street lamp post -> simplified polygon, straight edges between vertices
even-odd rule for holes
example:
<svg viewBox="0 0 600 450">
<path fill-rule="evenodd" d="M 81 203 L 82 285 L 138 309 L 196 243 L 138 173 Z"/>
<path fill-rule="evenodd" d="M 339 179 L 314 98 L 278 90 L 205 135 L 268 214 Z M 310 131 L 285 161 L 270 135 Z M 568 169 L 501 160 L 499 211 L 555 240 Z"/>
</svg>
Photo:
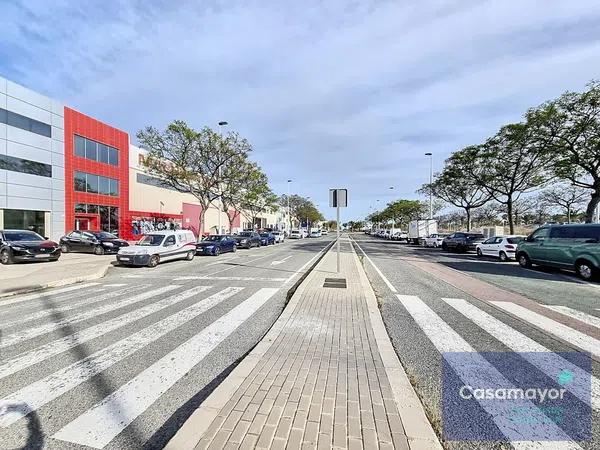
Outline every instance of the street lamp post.
<svg viewBox="0 0 600 450">
<path fill-rule="evenodd" d="M 217 234 L 221 235 L 221 222 L 222 202 L 221 191 L 220 193 L 221 187 L 221 161 L 219 161 L 218 174 L 218 182 L 217 184 L 219 192 L 218 205 L 218 230 Z M 220 154 L 220 150 L 222 143 L 223 134 L 222 131 L 222 127 L 228 125 L 228 121 L 218 121 L 220 137 L 219 150 L 219 156 Z M 231 229 L 230 232 L 231 234 Z"/>
<path fill-rule="evenodd" d="M 290 200 L 290 184 L 293 180 L 289 179 L 287 181 L 287 205 L 288 219 L 288 223 L 289 227 L 287 231 L 288 233 L 288 237 L 291 233 L 292 223 L 291 219 Z"/>
<path fill-rule="evenodd" d="M 431 152 L 427 152 L 424 156 L 429 156 L 430 162 L 430 170 L 429 183 L 430 187 L 429 198 L 429 219 L 433 219 L 433 211 L 432 196 L 432 192 L 431 187 L 433 180 L 433 169 L 432 158 L 432 154 Z"/>
</svg>

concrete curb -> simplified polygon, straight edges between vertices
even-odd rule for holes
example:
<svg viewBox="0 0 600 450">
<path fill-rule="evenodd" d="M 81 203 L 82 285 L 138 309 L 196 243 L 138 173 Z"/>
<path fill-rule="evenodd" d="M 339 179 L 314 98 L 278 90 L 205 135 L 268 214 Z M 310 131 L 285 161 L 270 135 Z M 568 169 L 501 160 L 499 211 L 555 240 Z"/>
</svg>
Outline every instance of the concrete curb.
<svg viewBox="0 0 600 450">
<path fill-rule="evenodd" d="M 286 304 L 281 314 L 262 339 L 256 345 L 202 403 L 185 422 L 164 448 L 164 450 L 189 450 L 195 448 L 207 429 L 216 417 L 222 408 L 232 397 L 278 337 L 296 308 L 300 298 L 305 289 L 303 282 L 329 251 L 335 242 L 335 240 L 318 254 L 316 259 L 287 292 L 286 297 Z"/>
<path fill-rule="evenodd" d="M 358 267 L 360 280 L 366 299 L 372 327 L 379 351 L 395 400 L 409 445 L 411 449 L 420 450 L 441 449 L 443 448 L 425 413 L 424 409 L 402 366 L 389 338 L 380 312 L 375 294 L 356 252 L 353 251 L 354 259 Z"/>
<path fill-rule="evenodd" d="M 110 263 L 98 270 L 93 274 L 57 280 L 35 286 L 31 286 L 23 289 L 0 294 L 0 306 L 1 304 L 1 300 L 10 297 L 23 294 L 41 291 L 42 290 L 70 285 L 83 282 L 90 281 L 102 278 L 106 275 L 111 266 Z"/>
</svg>

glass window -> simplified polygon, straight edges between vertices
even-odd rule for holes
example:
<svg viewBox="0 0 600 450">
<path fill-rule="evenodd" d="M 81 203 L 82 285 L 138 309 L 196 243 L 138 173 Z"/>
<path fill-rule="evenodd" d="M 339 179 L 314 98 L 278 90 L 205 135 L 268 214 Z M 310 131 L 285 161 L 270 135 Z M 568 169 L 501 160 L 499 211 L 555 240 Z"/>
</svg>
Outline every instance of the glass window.
<svg viewBox="0 0 600 450">
<path fill-rule="evenodd" d="M 537 230 L 530 236 L 535 240 L 543 240 L 548 237 L 550 229 L 548 228 L 541 228 Z"/>
<path fill-rule="evenodd" d="M 105 177 L 100 176 L 99 178 L 98 193 L 105 195 L 110 195 L 110 179 Z"/>
<path fill-rule="evenodd" d="M 95 161 L 97 160 L 97 143 L 94 141 L 86 139 L 86 145 L 85 143 L 86 151 L 86 159 L 89 159 Z"/>
<path fill-rule="evenodd" d="M 52 167 L 51 165 L 5 155 L 0 155 L 0 169 L 40 176 L 48 177 L 52 178 Z"/>
<path fill-rule="evenodd" d="M 74 208 L 76 213 L 86 213 L 86 204 L 78 203 L 76 205 L 75 203 L 75 208 Z M 84 181 L 84 185 L 85 187 L 85 183 Z"/>
<path fill-rule="evenodd" d="M 45 215 L 44 211 L 17 210 L 13 209 L 4 209 L 4 225 L 5 229 L 26 230 L 36 233 L 44 237 L 45 229 Z"/>
<path fill-rule="evenodd" d="M 0 123 L 6 124 L 7 122 L 7 110 L 0 108 Z"/>
<path fill-rule="evenodd" d="M 99 208 L 98 210 L 98 205 L 92 205 L 88 204 L 87 207 L 87 212 L 90 214 L 98 214 Z"/>
<path fill-rule="evenodd" d="M 574 232 L 573 227 L 563 226 L 557 226 L 559 227 L 554 227 L 550 229 L 550 237 L 553 238 L 557 238 L 561 239 L 572 238 L 574 237 Z"/>
<path fill-rule="evenodd" d="M 115 207 L 110 207 L 109 210 L 109 223 L 110 233 L 117 235 L 118 235 L 119 227 L 119 208 Z"/>
<path fill-rule="evenodd" d="M 104 163 L 108 164 L 109 162 L 109 150 L 108 146 L 104 144 L 98 143 L 98 161 Z"/>
<path fill-rule="evenodd" d="M 76 171 L 75 173 L 74 171 L 74 190 L 77 191 L 81 192 L 85 192 L 87 191 L 86 186 L 86 175 L 85 173 Z"/>
<path fill-rule="evenodd" d="M 110 179 L 110 190 L 109 195 L 116 196 L 120 195 L 119 194 L 119 184 L 118 180 L 112 179 Z"/>
<path fill-rule="evenodd" d="M 7 124 L 14 127 L 29 131 L 30 129 L 30 123 L 29 118 L 15 113 L 8 110 L 7 115 Z"/>
<path fill-rule="evenodd" d="M 573 237 L 577 239 L 600 239 L 600 226 L 589 225 L 582 226 L 572 227 L 573 233 Z"/>
<path fill-rule="evenodd" d="M 109 148 L 109 163 L 112 165 L 118 166 L 119 165 L 118 156 L 118 151 L 116 148 L 110 147 Z"/>
<path fill-rule="evenodd" d="M 85 139 L 82 137 L 75 135 L 74 140 L 75 151 L 75 155 L 81 157 L 85 158 Z"/>
<path fill-rule="evenodd" d="M 30 119 L 30 127 L 31 125 L 30 131 L 37 134 L 48 137 L 51 137 L 51 126 L 42 122 L 40 122 L 36 120 Z"/>
<path fill-rule="evenodd" d="M 99 183 L 99 179 L 98 175 L 88 174 L 86 174 L 86 185 L 87 187 L 86 192 L 91 193 L 98 193 Z"/>
<path fill-rule="evenodd" d="M 100 205 L 99 207 L 100 221 L 100 229 L 103 231 L 110 232 L 109 207 Z"/>
</svg>

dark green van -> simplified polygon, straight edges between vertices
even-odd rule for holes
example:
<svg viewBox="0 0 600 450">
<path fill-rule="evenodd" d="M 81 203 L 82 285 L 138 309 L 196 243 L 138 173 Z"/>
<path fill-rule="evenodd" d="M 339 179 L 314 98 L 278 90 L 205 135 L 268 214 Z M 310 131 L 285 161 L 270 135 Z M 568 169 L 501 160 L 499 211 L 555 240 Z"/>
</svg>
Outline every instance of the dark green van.
<svg viewBox="0 0 600 450">
<path fill-rule="evenodd" d="M 529 268 L 533 264 L 559 268 L 576 272 L 578 276 L 585 280 L 590 280 L 600 275 L 600 224 L 567 224 L 544 226 L 538 229 L 518 244 L 516 259 L 522 267 Z"/>
</svg>

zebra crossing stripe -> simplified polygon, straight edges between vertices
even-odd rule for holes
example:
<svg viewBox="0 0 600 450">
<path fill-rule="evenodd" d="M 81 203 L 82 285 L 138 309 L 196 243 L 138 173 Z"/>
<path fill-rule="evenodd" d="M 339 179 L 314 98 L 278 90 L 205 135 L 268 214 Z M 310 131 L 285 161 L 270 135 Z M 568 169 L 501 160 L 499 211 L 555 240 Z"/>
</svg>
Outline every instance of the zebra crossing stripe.
<svg viewBox="0 0 600 450">
<path fill-rule="evenodd" d="M 523 353 L 521 356 L 554 380 L 562 370 L 566 369 L 571 371 L 577 379 L 586 380 L 590 375 L 586 371 L 543 346 L 534 340 L 514 329 L 463 299 L 451 298 L 441 298 L 447 303 L 496 339 L 515 352 Z M 584 383 L 573 383 L 565 387 L 586 404 L 590 402 L 590 392 Z M 600 411 L 600 380 L 592 375 L 591 399 L 592 407 Z M 535 358 L 530 358 L 530 353 L 538 353 Z M 540 356 L 545 356 L 542 361 Z"/>
<path fill-rule="evenodd" d="M 477 353 L 470 345 L 417 296 L 403 295 L 398 294 L 397 297 L 410 314 L 417 324 L 440 353 L 453 352 L 474 352 L 473 357 L 469 364 L 452 364 L 452 368 L 466 385 L 478 385 L 473 380 L 484 380 L 501 388 L 514 389 L 514 385 L 482 356 Z M 503 406 L 509 409 L 501 414 L 500 409 L 503 405 L 490 403 L 482 400 L 477 400 L 481 408 L 489 414 L 491 419 L 501 432 L 511 443 L 516 449 L 555 449 L 558 443 L 561 449 L 582 449 L 579 445 L 571 440 L 561 429 L 552 423 L 546 424 L 544 429 L 539 433 L 539 440 L 533 440 L 529 437 L 536 434 L 536 429 L 532 427 L 526 427 L 527 435 L 523 436 L 520 430 L 511 422 L 507 419 L 513 406 Z M 545 423 L 545 415 L 530 400 L 523 400 L 523 404 L 527 406 L 533 423 Z M 559 443 L 555 441 L 545 441 L 549 429 L 553 436 L 564 436 L 564 440 Z"/>
<path fill-rule="evenodd" d="M 112 344 L 79 361 L 68 366 L 11 394 L 0 401 L 0 411 L 3 405 L 18 404 L 22 405 L 18 410 L 7 413 L 0 417 L 0 427 L 7 427 L 26 415 L 46 404 L 115 364 L 201 314 L 242 290 L 244 288 L 231 287 L 217 293 L 197 303 L 151 325 L 128 337 Z M 190 298 L 205 290 L 206 286 L 199 286 L 180 293 L 175 296 L 180 299 Z"/>
<path fill-rule="evenodd" d="M 145 292 L 117 302 L 100 306 L 75 315 L 69 318 L 62 319 L 58 321 L 23 330 L 4 336 L 0 344 L 0 348 L 7 347 L 59 329 L 121 308 L 173 290 L 181 287 L 177 285 L 168 285 L 154 290 Z"/>
<path fill-rule="evenodd" d="M 532 324 L 546 332 L 556 336 L 571 344 L 584 350 L 597 357 L 600 357 L 600 340 L 594 338 L 567 326 L 535 312 L 515 303 L 507 302 L 492 301 L 491 303 L 516 316 Z"/>
<path fill-rule="evenodd" d="M 588 324 L 597 328 L 600 328 L 600 318 L 582 312 L 566 306 L 558 305 L 541 305 L 547 308 L 560 313 L 568 316 L 580 321 Z"/>
<path fill-rule="evenodd" d="M 79 444 L 99 449 L 103 448 L 158 399 L 181 378 L 198 364 L 212 351 L 248 319 L 278 291 L 274 288 L 262 288 L 242 303 L 232 309 L 199 333 L 169 353 L 77 418 L 58 431 L 52 438 Z"/>
<path fill-rule="evenodd" d="M 55 289 L 38 293 L 20 296 L 13 298 L 5 300 L 0 300 L 0 307 L 6 306 L 31 300 L 35 300 L 46 297 L 87 288 L 87 287 L 96 286 L 101 283 L 84 283 L 57 289 Z"/>
</svg>

